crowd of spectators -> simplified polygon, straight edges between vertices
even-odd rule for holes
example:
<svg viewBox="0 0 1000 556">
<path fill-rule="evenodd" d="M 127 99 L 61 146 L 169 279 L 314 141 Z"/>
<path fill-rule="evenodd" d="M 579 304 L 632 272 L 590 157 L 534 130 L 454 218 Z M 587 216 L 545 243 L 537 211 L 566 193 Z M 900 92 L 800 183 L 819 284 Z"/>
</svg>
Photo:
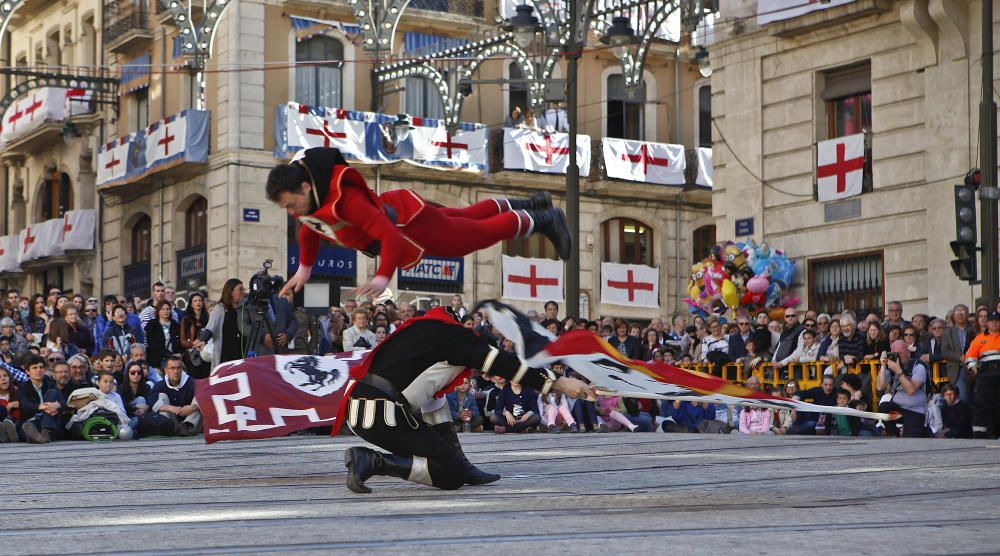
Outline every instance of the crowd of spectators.
<svg viewBox="0 0 1000 556">
<path fill-rule="evenodd" d="M 762 368 L 783 385 L 768 392 L 822 405 L 901 413 L 901 420 L 887 422 L 784 410 L 753 409 L 685 401 L 661 402 L 604 395 L 595 401 L 569 399 L 556 393 L 543 396 L 527 387 L 478 372 L 447 395 L 456 430 L 495 433 L 671 432 L 861 436 L 972 437 L 974 375 L 961 361 L 975 338 L 990 326 L 1000 332 L 1000 315 L 980 306 L 974 314 L 960 304 L 941 319 L 919 314 L 904 320 L 902 303 L 890 302 L 885 319 L 872 312 L 861 318 L 850 311 L 831 315 L 785 309 L 782 322 L 772 321 L 764 311 L 756 315 L 741 313 L 728 322 L 716 317 L 677 315 L 667 321 L 656 317 L 644 325 L 607 317 L 593 321 L 560 318 L 558 304 L 551 301 L 526 315 L 557 335 L 580 328 L 597 333 L 628 358 L 682 365 L 742 363 L 744 385 L 760 391 Z M 15 290 L 4 292 L 0 320 L 0 442 L 47 443 L 59 439 L 193 435 L 201 433 L 201 416 L 194 395 L 194 379 L 206 377 L 214 364 L 268 353 L 325 354 L 373 348 L 402 323 L 421 313 L 411 304 L 345 302 L 321 316 L 311 315 L 287 298 L 273 296 L 267 310 L 272 329 L 250 339 L 252 312 L 247 309 L 243 283 L 233 278 L 225 283 L 218 301 L 194 291 L 179 303 L 173 287 L 157 282 L 148 298 L 66 296 L 55 286 L 42 295 L 26 296 Z M 505 351 L 515 348 L 455 294 L 446 308 L 461 322 Z M 784 372 L 792 364 L 818 361 L 826 370 L 819 386 L 804 390 Z M 938 388 L 931 381 L 931 365 L 944 365 L 948 380 Z M 863 360 L 870 362 L 871 373 L 844 372 Z M 571 369 L 554 364 L 552 371 L 583 379 Z M 991 424 L 988 434 L 996 437 L 998 428 Z"/>
</svg>

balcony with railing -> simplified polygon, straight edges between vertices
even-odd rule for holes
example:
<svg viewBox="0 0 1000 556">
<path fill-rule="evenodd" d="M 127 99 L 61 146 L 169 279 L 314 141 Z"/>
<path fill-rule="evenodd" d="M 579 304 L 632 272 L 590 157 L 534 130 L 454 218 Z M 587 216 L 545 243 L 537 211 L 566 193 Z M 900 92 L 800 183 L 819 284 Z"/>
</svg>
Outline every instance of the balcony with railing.
<svg viewBox="0 0 1000 556">
<path fill-rule="evenodd" d="M 116 52 L 133 50 L 146 45 L 153 40 L 152 24 L 150 16 L 149 2 L 160 4 L 155 0 L 109 0 L 104 7 L 104 20 L 103 35 L 105 44 L 109 50 Z"/>
</svg>

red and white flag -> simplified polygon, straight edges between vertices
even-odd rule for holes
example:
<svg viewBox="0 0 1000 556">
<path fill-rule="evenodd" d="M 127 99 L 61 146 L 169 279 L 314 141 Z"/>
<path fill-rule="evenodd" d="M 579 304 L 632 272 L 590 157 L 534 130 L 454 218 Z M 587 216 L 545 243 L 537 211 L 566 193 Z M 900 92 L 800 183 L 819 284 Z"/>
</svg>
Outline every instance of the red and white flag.
<svg viewBox="0 0 1000 556">
<path fill-rule="evenodd" d="M 187 147 L 187 119 L 186 112 L 182 112 L 150 125 L 146 130 L 146 167 L 151 168 L 161 162 L 184 153 Z"/>
<path fill-rule="evenodd" d="M 365 154 L 365 121 L 349 118 L 348 112 L 343 109 L 316 107 L 295 103 L 289 103 L 286 109 L 288 150 L 306 149 L 314 147 L 333 147 L 362 160 Z"/>
<path fill-rule="evenodd" d="M 515 257 L 503 255 L 502 260 L 503 297 L 513 299 L 544 301 L 550 300 L 563 301 L 564 267 L 562 262 L 557 260 Z"/>
<path fill-rule="evenodd" d="M 643 265 L 623 264 L 604 262 L 601 265 L 601 303 L 626 306 L 659 307 L 658 287 L 659 277 L 659 269 Z"/>
<path fill-rule="evenodd" d="M 603 143 L 604 162 L 608 177 L 632 181 L 669 185 L 682 185 L 686 183 L 685 176 L 686 160 L 684 146 L 659 143 L 654 143 L 611 138 L 604 138 Z"/>
<path fill-rule="evenodd" d="M 485 127 L 475 130 L 459 130 L 454 134 L 449 133 L 445 126 L 433 127 L 416 126 L 411 131 L 410 135 L 413 148 L 413 159 L 419 162 L 433 162 L 460 165 L 476 165 L 485 169 L 487 158 L 487 131 Z M 468 170 L 476 171 L 476 167 L 467 167 Z"/>
<path fill-rule="evenodd" d="M 98 154 L 97 179 L 97 185 L 99 186 L 122 179 L 127 173 L 129 151 L 134 135 L 130 134 L 119 139 L 111 142 L 104 145 Z"/>
<path fill-rule="evenodd" d="M 19 263 L 51 256 L 58 256 L 63 254 L 59 237 L 62 223 L 62 219 L 55 219 L 29 225 L 19 233 L 19 252 L 18 259 Z"/>
<path fill-rule="evenodd" d="M 713 188 L 713 153 L 712 148 L 707 148 L 701 147 L 697 149 L 698 170 L 695 184 L 705 187 Z"/>
<path fill-rule="evenodd" d="M 846 198 L 858 195 L 862 193 L 864 167 L 865 161 L 865 137 L 862 133 L 819 142 L 817 146 L 817 181 L 818 201 L 823 202 Z"/>
<path fill-rule="evenodd" d="M 517 169 L 556 174 L 565 174 L 569 164 L 569 135 L 564 133 L 544 133 L 524 129 L 504 128 L 504 169 Z M 585 135 L 577 135 L 577 165 L 581 176 L 589 176 L 591 156 L 590 147 L 590 137 Z"/>
<path fill-rule="evenodd" d="M 0 144 L 4 144 L 16 139 L 41 126 L 47 121 L 62 121 L 66 118 L 65 105 L 65 95 L 66 89 L 62 88 L 43 87 L 32 91 L 9 106 L 3 117 L 0 133 Z"/>
<path fill-rule="evenodd" d="M 20 245 L 19 240 L 19 235 L 12 235 L 0 237 L 0 273 L 7 272 L 20 272 L 20 267 L 18 261 L 18 257 Z"/>
<path fill-rule="evenodd" d="M 66 212 L 59 226 L 59 243 L 62 250 L 89 250 L 94 248 L 96 214 L 93 209 L 70 211 Z"/>
<path fill-rule="evenodd" d="M 91 113 L 91 102 L 93 98 L 94 91 L 74 88 L 65 90 L 64 110 L 67 117 L 83 114 Z"/>
</svg>

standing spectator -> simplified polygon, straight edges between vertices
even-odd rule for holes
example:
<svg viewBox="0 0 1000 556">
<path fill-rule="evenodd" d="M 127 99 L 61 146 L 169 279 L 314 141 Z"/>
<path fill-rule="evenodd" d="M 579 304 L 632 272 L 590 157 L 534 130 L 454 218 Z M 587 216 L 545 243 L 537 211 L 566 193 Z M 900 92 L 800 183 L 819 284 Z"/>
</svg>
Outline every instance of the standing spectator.
<svg viewBox="0 0 1000 556">
<path fill-rule="evenodd" d="M 164 365 L 165 379 L 154 386 L 151 391 L 151 395 L 153 403 L 152 411 L 169 417 L 176 423 L 177 436 L 191 436 L 200 432 L 201 424 L 201 414 L 196 401 L 194 384 L 185 371 L 180 357 L 168 356 Z"/>
<path fill-rule="evenodd" d="M 21 428 L 29 443 L 45 444 L 62 438 L 63 426 L 60 411 L 65 405 L 65 401 L 54 380 L 45 374 L 46 362 L 39 356 L 30 354 L 25 357 L 24 362 L 30 381 L 25 383 L 18 389 L 19 407 L 21 414 Z"/>
<path fill-rule="evenodd" d="M 303 355 L 310 354 L 317 354 L 318 347 L 321 334 L 318 323 L 318 320 L 308 314 L 305 307 L 294 307 L 293 316 L 296 322 L 296 333 L 289 343 L 289 352 L 295 354 Z M 292 294 L 289 292 L 285 300 L 292 304 Z"/>
<path fill-rule="evenodd" d="M 142 309 L 138 316 L 140 323 L 139 329 L 145 331 L 147 323 L 158 318 L 158 307 L 160 302 L 166 300 L 166 288 L 164 284 L 158 281 L 153 284 L 151 293 L 151 297 L 147 302 L 146 307 Z"/>
<path fill-rule="evenodd" d="M 940 364 L 943 360 L 943 338 L 945 327 L 945 320 L 937 318 L 930 322 L 927 339 L 921 344 L 918 350 L 920 360 L 931 370 L 933 365 Z"/>
<path fill-rule="evenodd" d="M 972 412 L 968 405 L 959 399 L 959 390 L 952 384 L 945 384 L 941 391 L 944 403 L 940 408 L 943 427 L 936 436 L 940 438 L 972 438 Z"/>
<path fill-rule="evenodd" d="M 164 299 L 171 304 L 173 313 L 172 314 L 173 320 L 179 324 L 184 316 L 184 311 L 177 307 L 176 298 L 176 289 L 171 285 L 168 284 L 164 286 Z"/>
<path fill-rule="evenodd" d="M 879 359 L 881 364 L 875 385 L 878 391 L 885 391 L 891 396 L 890 400 L 880 403 L 878 407 L 880 412 L 899 411 L 902 415 L 903 437 L 923 437 L 927 397 L 924 385 L 929 377 L 925 364 L 917 359 L 912 359 L 904 341 L 898 341 L 891 345 L 892 358 L 884 351 Z M 887 432 L 893 435 L 898 433 L 898 421 L 889 421 L 886 425 Z"/>
<path fill-rule="evenodd" d="M 25 324 L 25 338 L 29 345 L 40 346 L 48 329 L 48 326 L 51 319 L 50 315 L 46 312 L 45 299 L 41 295 L 37 294 L 32 297 L 28 315 Z"/>
<path fill-rule="evenodd" d="M 455 293 L 452 297 L 447 311 L 455 316 L 459 321 L 468 314 L 468 311 L 464 305 L 463 300 L 461 295 Z"/>
<path fill-rule="evenodd" d="M 479 411 L 474 395 L 470 393 L 471 384 L 469 379 L 465 378 L 462 383 L 455 388 L 455 390 L 446 394 L 446 398 L 448 403 L 456 432 L 462 431 L 463 428 L 467 423 L 472 432 L 482 432 L 483 418 Z"/>
<path fill-rule="evenodd" d="M 104 348 L 103 341 L 104 335 L 108 327 L 113 321 L 113 307 L 118 304 L 115 296 L 104 296 L 103 305 L 103 310 L 94 320 L 93 332 L 95 349 L 94 354 Z"/>
<path fill-rule="evenodd" d="M 911 323 L 913 327 L 917 330 L 918 336 L 918 343 L 922 344 L 928 340 L 930 336 L 929 326 L 931 320 L 929 316 L 921 313 L 913 315 Z"/>
<path fill-rule="evenodd" d="M 612 347 L 616 348 L 624 357 L 632 359 L 638 359 L 642 357 L 642 347 L 638 338 L 629 335 L 629 324 L 620 318 L 615 321 L 615 335 L 608 340 Z"/>
<path fill-rule="evenodd" d="M 212 360 L 212 368 L 216 367 L 221 363 L 236 360 L 243 358 L 247 348 L 246 340 L 244 331 L 249 328 L 240 310 L 243 301 L 244 291 L 243 283 L 239 279 L 231 278 L 223 285 L 220 299 L 210 314 L 209 321 L 201 335 L 208 337 L 196 340 L 194 346 L 202 350 L 209 339 L 213 341 Z"/>
<path fill-rule="evenodd" d="M 88 299 L 83 306 L 82 314 L 80 316 L 80 320 L 93 335 L 93 330 L 95 326 L 98 313 L 98 302 L 96 298 Z"/>
<path fill-rule="evenodd" d="M 741 314 L 737 318 L 737 332 L 729 336 L 728 340 L 728 354 L 733 361 L 748 355 L 747 345 L 753 341 L 753 333 L 749 316 Z"/>
<path fill-rule="evenodd" d="M 352 315 L 353 326 L 343 332 L 344 343 L 344 348 L 349 351 L 361 351 L 373 348 L 376 344 L 375 335 L 368 328 L 368 312 L 362 309 L 358 309 Z"/>
<path fill-rule="evenodd" d="M 827 327 L 828 333 L 825 339 L 821 341 L 818 353 L 818 361 L 831 362 L 839 360 L 840 356 L 841 324 L 837 321 L 831 321 Z M 820 327 L 822 330 L 822 323 Z"/>
<path fill-rule="evenodd" d="M 180 337 L 180 328 L 177 322 L 173 320 L 173 305 L 165 299 L 158 302 L 155 308 L 156 318 L 147 322 L 145 330 L 147 354 L 146 359 L 154 368 L 163 368 L 163 362 L 167 356 L 179 354 L 181 350 Z"/>
<path fill-rule="evenodd" d="M 20 418 L 20 414 L 17 388 L 6 368 L 0 367 L 0 442 L 18 442 L 19 438 L 16 429 L 15 424 Z"/>
<path fill-rule="evenodd" d="M 978 306 L 976 309 L 976 314 L 975 327 L 976 335 L 985 333 L 988 328 L 987 324 L 989 311 L 985 306 Z"/>
<path fill-rule="evenodd" d="M 839 357 L 848 365 L 852 365 L 860 361 L 862 356 L 865 332 L 863 334 L 857 325 L 854 313 L 850 311 L 845 311 L 841 314 L 840 321 L 842 336 L 838 343 Z"/>
<path fill-rule="evenodd" d="M 320 327 L 323 333 L 320 339 L 318 350 L 320 354 L 343 352 L 342 336 L 344 328 L 344 319 L 341 311 L 339 307 L 332 307 L 327 317 L 320 320 Z"/>
<path fill-rule="evenodd" d="M 713 316 L 708 319 L 708 334 L 704 336 L 701 342 L 701 347 L 698 360 L 702 362 L 710 362 L 714 364 L 722 364 L 730 362 L 729 354 L 729 347 L 727 338 L 724 334 L 720 320 L 717 317 Z"/>
<path fill-rule="evenodd" d="M 557 302 L 550 300 L 544 304 L 545 319 L 554 319 L 558 320 L 558 316 L 559 306 Z"/>
<path fill-rule="evenodd" d="M 271 324 L 271 329 L 277 338 L 273 338 L 267 332 L 266 326 L 261 326 L 260 346 L 258 350 L 258 355 L 267 355 L 286 352 L 289 341 L 295 337 L 298 329 L 298 322 L 294 317 L 294 308 L 287 298 L 275 294 L 270 297 L 271 304 L 268 308 L 266 315 Z"/>
<path fill-rule="evenodd" d="M 539 411 L 537 405 L 538 393 L 532 389 L 518 383 L 510 382 L 501 392 L 498 398 L 494 415 L 490 418 L 494 425 L 494 431 L 498 433 L 522 433 L 533 432 L 540 422 Z"/>
<path fill-rule="evenodd" d="M 890 301 L 887 307 L 887 315 L 885 321 L 882 325 L 883 329 L 886 331 L 893 326 L 903 329 L 910 324 L 908 321 L 904 320 L 902 316 L 903 312 L 903 307 L 901 302 L 897 301 Z"/>
<path fill-rule="evenodd" d="M 885 335 L 885 330 L 876 322 L 870 322 L 866 331 L 865 339 L 862 348 L 862 359 L 867 360 L 875 360 L 879 359 L 881 355 L 889 350 L 890 346 Z"/>
<path fill-rule="evenodd" d="M 997 438 L 998 431 L 998 420 L 1000 401 L 1000 353 L 1000 312 L 993 311 L 988 317 L 986 331 L 977 336 L 965 356 L 970 374 L 975 380 L 973 414 L 973 433 L 975 438 Z"/>
<path fill-rule="evenodd" d="M 680 314 L 673 316 L 672 323 L 672 329 L 667 335 L 667 340 L 676 342 L 680 342 L 685 335 L 685 330 L 687 326 L 687 319 L 685 315 Z"/>
<path fill-rule="evenodd" d="M 796 349 L 800 342 L 799 338 L 805 327 L 799 322 L 797 311 L 793 308 L 786 308 L 784 312 L 784 324 L 779 335 L 778 344 L 775 350 L 773 359 L 776 361 L 782 361 L 789 357 Z"/>
<path fill-rule="evenodd" d="M 190 361 L 190 351 L 194 348 L 200 332 L 207 326 L 209 319 L 209 312 L 205 306 L 205 300 L 203 295 L 197 291 L 190 294 L 187 307 L 181 320 L 179 340 L 180 346 L 184 353 L 184 357 L 190 375 L 194 378 L 205 378 L 210 374 L 211 368 L 210 362 L 202 361 L 201 365 L 193 365 Z"/>
<path fill-rule="evenodd" d="M 115 305 L 112 310 L 113 321 L 105 330 L 101 343 L 102 348 L 110 348 L 116 353 L 122 355 L 128 355 L 129 346 L 138 341 L 139 335 L 137 330 L 127 323 L 128 313 L 125 307 L 121 305 Z"/>
<path fill-rule="evenodd" d="M 782 360 L 774 362 L 774 367 L 780 369 L 791 363 L 799 363 L 814 362 L 818 359 L 819 346 L 815 340 L 816 333 L 812 330 L 807 328 L 802 331 L 802 344 L 793 351 L 789 356 Z"/>
<path fill-rule="evenodd" d="M 15 355 L 19 355 L 27 351 L 28 343 L 23 334 L 19 334 L 16 330 L 17 326 L 13 318 L 5 317 L 0 320 L 0 335 L 10 339 L 10 350 Z"/>
<path fill-rule="evenodd" d="M 658 332 L 652 328 L 648 328 L 642 332 L 642 350 L 643 354 L 642 359 L 645 361 L 649 361 L 653 359 L 653 353 L 663 348 L 659 340 Z"/>
<path fill-rule="evenodd" d="M 958 390 L 960 399 L 968 406 L 972 400 L 972 393 L 967 378 L 967 374 L 963 364 L 964 357 L 976 335 L 973 325 L 969 320 L 969 309 L 966 305 L 960 304 L 955 306 L 952 313 L 954 323 L 946 329 L 942 335 L 941 342 L 942 346 L 941 354 L 946 363 L 946 367 L 949 383 L 955 385 Z"/>
<path fill-rule="evenodd" d="M 516 106 L 510 110 L 509 114 L 505 117 L 504 124 L 504 128 L 514 128 L 518 126 L 523 122 L 523 118 L 520 107 Z"/>
<path fill-rule="evenodd" d="M 568 118 L 566 110 L 561 107 L 559 102 L 552 102 L 551 107 L 544 112 L 544 125 L 547 132 L 568 132 Z"/>
<path fill-rule="evenodd" d="M 48 295 L 44 303 L 44 312 L 51 318 L 57 315 L 57 304 L 59 299 L 62 295 L 60 288 L 53 286 L 49 286 L 48 291 Z"/>
<path fill-rule="evenodd" d="M 78 306 L 71 304 L 66 304 L 60 310 L 60 317 L 53 320 L 50 326 L 49 342 L 54 343 L 56 347 L 66 355 L 71 356 L 79 352 L 86 354 L 92 353 L 94 347 L 92 333 L 80 319 Z"/>
</svg>

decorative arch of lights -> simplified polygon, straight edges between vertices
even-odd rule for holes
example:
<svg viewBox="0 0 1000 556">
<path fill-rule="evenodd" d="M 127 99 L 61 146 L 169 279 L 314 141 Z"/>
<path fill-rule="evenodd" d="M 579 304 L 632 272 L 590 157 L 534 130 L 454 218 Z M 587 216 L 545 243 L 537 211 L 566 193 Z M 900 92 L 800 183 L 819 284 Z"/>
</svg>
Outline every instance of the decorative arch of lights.
<svg viewBox="0 0 1000 556">
<path fill-rule="evenodd" d="M 471 78 L 485 60 L 496 55 L 504 55 L 513 59 L 518 65 L 525 79 L 529 81 L 528 95 L 533 106 L 541 104 L 541 93 L 543 86 L 536 77 L 534 67 L 528 54 L 513 42 L 512 35 L 508 33 L 491 38 L 470 42 L 469 44 L 440 51 L 418 58 L 387 64 L 375 70 L 379 83 L 386 83 L 414 76 L 423 77 L 430 80 L 439 93 L 444 107 L 445 125 L 452 130 L 458 126 L 465 97 L 459 91 L 458 82 Z M 441 58 L 469 58 L 470 62 L 459 67 L 451 83 L 434 67 L 433 62 Z"/>
<path fill-rule="evenodd" d="M 410 0 L 346 0 L 362 32 L 362 45 L 364 50 L 371 51 L 384 51 L 391 52 L 394 45 L 394 39 L 398 23 Z"/>
<path fill-rule="evenodd" d="M 197 24 L 193 21 L 191 8 L 194 0 L 159 0 L 160 4 L 169 11 L 174 26 L 178 28 L 181 35 L 181 53 L 188 61 L 198 88 L 198 94 L 195 100 L 196 108 L 203 109 L 205 105 L 205 88 L 204 69 L 206 60 L 211 57 L 218 25 L 224 13 L 233 0 L 214 0 L 207 6 L 201 19 Z"/>
<path fill-rule="evenodd" d="M 23 82 L 15 86 L 0 99 L 0 114 L 5 113 L 9 106 L 20 97 L 37 88 L 52 87 L 75 89 L 81 89 L 87 91 L 92 91 L 96 94 L 115 94 L 117 90 L 117 82 L 113 79 L 89 77 L 81 77 L 56 74 L 33 74 Z"/>
<path fill-rule="evenodd" d="M 618 15 L 630 16 L 630 23 L 637 26 L 636 34 L 640 39 L 634 44 L 629 46 L 627 52 L 621 59 L 622 73 L 626 90 L 637 91 L 643 82 L 643 73 L 650 45 L 657 36 L 657 32 L 672 14 L 683 9 L 682 0 L 635 0 L 629 1 L 614 0 L 606 2 L 607 7 L 595 11 L 590 21 L 590 28 L 599 36 L 606 34 L 610 27 L 612 17 Z"/>
<path fill-rule="evenodd" d="M 18 7 L 19 7 L 23 4 L 25 0 L 0 0 L 0 37 L 1 39 L 10 21 Z"/>
</svg>

